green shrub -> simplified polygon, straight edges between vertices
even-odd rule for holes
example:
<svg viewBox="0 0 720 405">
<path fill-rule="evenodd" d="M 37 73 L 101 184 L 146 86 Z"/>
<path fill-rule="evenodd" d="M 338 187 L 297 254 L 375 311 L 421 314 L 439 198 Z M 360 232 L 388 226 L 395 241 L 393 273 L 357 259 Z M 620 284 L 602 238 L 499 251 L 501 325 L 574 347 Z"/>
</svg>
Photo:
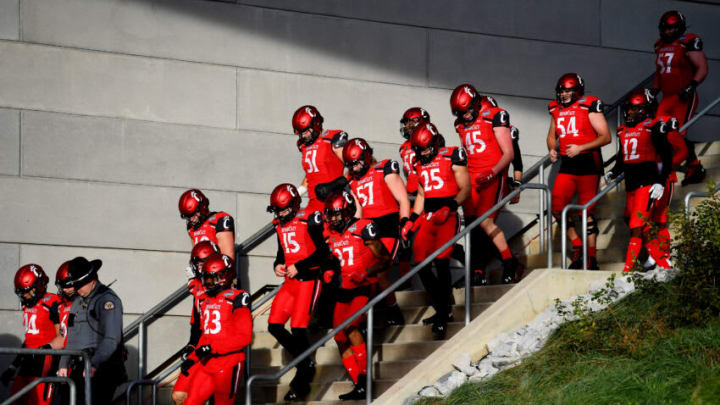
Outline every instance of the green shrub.
<svg viewBox="0 0 720 405">
<path fill-rule="evenodd" d="M 720 191 L 714 190 L 716 184 L 712 183 L 707 187 L 712 196 L 701 202 L 687 218 L 683 212 L 674 212 L 671 216 L 671 222 L 675 235 L 672 245 L 674 266 L 681 271 L 677 281 L 681 287 L 674 291 L 679 295 L 675 298 L 678 304 L 677 313 L 677 321 L 700 324 L 720 313 L 720 295 L 718 290 L 720 279 Z"/>
</svg>

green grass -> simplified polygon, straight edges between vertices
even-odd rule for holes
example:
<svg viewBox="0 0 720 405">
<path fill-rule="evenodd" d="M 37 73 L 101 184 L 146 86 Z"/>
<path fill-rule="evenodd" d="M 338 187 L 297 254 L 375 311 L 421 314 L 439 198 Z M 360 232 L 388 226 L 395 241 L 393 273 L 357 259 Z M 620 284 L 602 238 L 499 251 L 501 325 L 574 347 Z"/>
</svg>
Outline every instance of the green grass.
<svg viewBox="0 0 720 405">
<path fill-rule="evenodd" d="M 556 331 L 543 349 L 514 368 L 503 371 L 489 380 L 479 383 L 468 383 L 455 390 L 446 399 L 424 399 L 420 404 L 671 404 L 679 403 L 720 404 L 720 319 L 713 317 L 699 325 L 684 321 L 687 317 L 677 316 L 681 304 L 675 303 L 677 283 L 657 285 L 631 295 L 603 311 L 576 322 L 566 324 Z"/>
</svg>

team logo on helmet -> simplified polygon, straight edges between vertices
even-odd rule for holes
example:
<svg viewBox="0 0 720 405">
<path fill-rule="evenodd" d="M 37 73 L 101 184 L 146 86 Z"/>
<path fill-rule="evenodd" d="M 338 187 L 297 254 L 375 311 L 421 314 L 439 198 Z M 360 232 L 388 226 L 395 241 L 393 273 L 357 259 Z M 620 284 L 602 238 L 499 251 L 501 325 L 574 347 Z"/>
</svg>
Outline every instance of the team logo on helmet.
<svg viewBox="0 0 720 405">
<path fill-rule="evenodd" d="M 314 118 L 316 117 L 315 113 L 311 110 L 313 109 L 309 107 L 306 107 L 305 110 L 305 112 L 309 115 Z"/>
<path fill-rule="evenodd" d="M 200 198 L 195 191 L 192 191 L 191 193 L 191 197 L 195 199 L 197 202 L 201 202 L 201 199 Z"/>
<path fill-rule="evenodd" d="M 472 98 L 475 98 L 476 96 L 476 95 L 473 91 L 469 86 L 464 86 L 462 90 Z"/>
</svg>

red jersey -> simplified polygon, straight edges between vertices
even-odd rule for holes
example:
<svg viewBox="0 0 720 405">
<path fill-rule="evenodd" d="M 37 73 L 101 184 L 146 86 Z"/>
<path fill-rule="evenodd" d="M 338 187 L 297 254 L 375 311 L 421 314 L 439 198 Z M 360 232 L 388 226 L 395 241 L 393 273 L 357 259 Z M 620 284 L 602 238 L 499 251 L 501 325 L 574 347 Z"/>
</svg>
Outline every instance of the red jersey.
<svg viewBox="0 0 720 405">
<path fill-rule="evenodd" d="M 72 305 L 72 301 L 61 298 L 63 297 L 58 296 L 60 299 L 60 303 L 58 308 L 60 325 L 60 334 L 64 338 L 63 345 L 64 348 L 67 344 L 67 336 L 68 326 L 67 324 L 70 311 Z"/>
<path fill-rule="evenodd" d="M 668 44 L 660 40 L 656 41 L 654 47 L 656 55 L 656 77 L 658 80 L 660 90 L 665 94 L 677 94 L 689 84 L 693 77 L 695 69 L 687 55 L 688 52 L 697 51 L 702 51 L 703 47 L 702 40 L 695 34 L 687 33 Z"/>
<path fill-rule="evenodd" d="M 377 225 L 372 221 L 368 219 L 353 219 L 345 232 L 341 233 L 333 231 L 329 231 L 327 235 L 328 245 L 332 251 L 338 258 L 341 264 L 341 288 L 346 289 L 351 289 L 366 285 L 372 284 L 375 278 L 365 278 L 361 283 L 356 283 L 352 278 L 352 274 L 359 271 L 365 272 L 369 268 L 377 263 L 378 260 L 372 252 L 369 247 L 365 245 L 365 241 L 372 240 L 377 240 L 379 233 Z"/>
<path fill-rule="evenodd" d="M 319 184 L 330 182 L 343 175 L 344 165 L 342 161 L 332 149 L 344 146 L 348 139 L 348 134 L 340 130 L 325 130 L 315 141 L 314 143 L 308 146 L 299 141 L 297 144 L 302 156 L 302 165 L 306 174 L 308 193 L 309 199 L 316 199 L 315 187 Z"/>
<path fill-rule="evenodd" d="M 465 166 L 467 163 L 465 150 L 461 147 L 446 147 L 441 149 L 432 161 L 426 165 L 421 164 L 418 160 L 415 164 L 415 169 L 418 174 L 419 183 L 423 190 L 425 199 L 436 198 L 453 197 L 457 194 L 459 190 L 452 167 L 454 165 L 458 165 Z"/>
<path fill-rule="evenodd" d="M 411 141 L 406 141 L 400 146 L 399 151 L 403 165 L 403 171 L 407 179 L 406 188 L 408 193 L 413 194 L 417 192 L 418 182 L 417 174 L 414 170 L 415 153 L 411 145 Z"/>
<path fill-rule="evenodd" d="M 39 348 L 49 343 L 56 335 L 55 325 L 60 324 L 60 313 L 59 308 L 62 301 L 56 294 L 47 293 L 31 308 L 23 306 L 23 323 L 25 331 L 25 335 L 24 348 Z"/>
<path fill-rule="evenodd" d="M 474 122 L 466 124 L 457 119 L 455 122 L 455 128 L 460 138 L 462 145 L 467 153 L 467 164 L 469 172 L 477 172 L 483 169 L 491 168 L 499 161 L 503 154 L 495 136 L 493 129 L 497 127 L 501 127 L 510 128 L 509 115 L 505 110 L 497 107 L 492 107 L 481 110 Z"/>
<path fill-rule="evenodd" d="M 251 345 L 252 331 L 252 319 L 250 311 L 250 296 L 247 292 L 233 288 L 222 291 L 215 296 L 205 296 L 199 300 L 199 305 L 202 329 L 202 333 L 198 345 L 211 345 L 213 354 L 222 355 L 239 352 L 246 346 Z M 211 366 L 212 358 L 205 366 Z"/>
<path fill-rule="evenodd" d="M 324 222 L 320 211 L 310 212 L 301 209 L 292 220 L 284 224 L 277 222 L 275 228 L 278 240 L 278 250 L 274 265 L 282 264 L 286 266 L 295 265 L 298 271 L 295 279 L 302 281 L 316 280 L 320 275 L 318 266 L 330 253 L 325 242 L 323 234 L 324 230 Z"/>
<path fill-rule="evenodd" d="M 567 147 L 571 144 L 582 145 L 597 139 L 597 134 L 590 123 L 589 113 L 603 113 L 603 105 L 600 99 L 590 96 L 585 96 L 565 108 L 556 101 L 551 101 L 548 106 L 548 110 L 555 123 L 555 133 L 558 140 L 561 163 L 560 172 L 577 175 L 602 174 L 602 159 L 599 148 L 583 152 L 579 155 L 572 158 L 567 156 Z"/>
<path fill-rule="evenodd" d="M 620 143 L 620 151 L 622 155 L 622 166 L 625 173 L 626 191 L 631 191 L 643 186 L 657 183 L 664 184 L 665 180 L 661 175 L 658 162 L 663 161 L 659 153 L 657 147 L 659 139 L 653 136 L 662 137 L 661 141 L 667 142 L 667 125 L 658 119 L 649 118 L 631 127 L 623 125 L 617 128 L 617 133 Z M 653 127 L 657 130 L 657 134 L 653 134 Z M 670 169 L 666 169 L 668 174 Z"/>
<path fill-rule="evenodd" d="M 393 213 L 399 213 L 399 208 L 398 204 L 385 181 L 385 176 L 392 174 L 399 174 L 399 165 L 397 161 L 388 159 L 373 165 L 363 177 L 359 179 L 352 178 L 349 183 L 353 192 L 358 198 L 363 208 L 362 213 L 364 218 L 378 218 Z"/>
<path fill-rule="evenodd" d="M 196 227 L 188 224 L 187 229 L 192 242 L 193 246 L 202 241 L 210 241 L 216 244 L 218 243 L 216 233 L 228 231 L 232 233 L 234 242 L 234 222 L 232 217 L 228 214 L 224 212 L 214 212 L 201 224 Z"/>
</svg>

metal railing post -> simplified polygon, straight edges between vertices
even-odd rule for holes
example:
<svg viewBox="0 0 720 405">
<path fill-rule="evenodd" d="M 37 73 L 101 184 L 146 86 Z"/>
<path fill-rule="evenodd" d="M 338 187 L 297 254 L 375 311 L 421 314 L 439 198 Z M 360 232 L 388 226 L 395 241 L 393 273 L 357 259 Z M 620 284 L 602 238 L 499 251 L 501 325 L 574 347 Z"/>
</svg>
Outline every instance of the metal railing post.
<svg viewBox="0 0 720 405">
<path fill-rule="evenodd" d="M 465 234 L 465 303 L 465 325 L 468 325 L 470 323 L 471 313 L 471 297 L 472 293 L 471 284 L 471 239 L 471 233 L 469 232 Z"/>
<path fill-rule="evenodd" d="M 145 345 L 146 339 L 145 332 L 146 334 L 146 327 L 144 322 L 141 322 L 138 327 L 138 379 L 144 379 L 145 365 L 146 349 Z M 143 390 L 141 385 L 138 389 L 138 395 L 137 404 L 142 405 L 143 401 Z"/>
<path fill-rule="evenodd" d="M 545 212 L 544 207 L 544 191 L 540 193 L 543 197 L 539 198 L 538 202 L 539 206 L 539 219 L 540 229 L 539 238 L 540 248 L 540 252 L 544 252 L 546 247 L 545 244 L 545 235 L 543 227 L 545 222 L 544 219 Z M 545 184 L 544 168 L 544 164 L 540 164 L 539 170 L 540 184 Z"/>
<path fill-rule="evenodd" d="M 369 404 L 372 402 L 372 392 L 373 370 L 373 343 L 374 333 L 373 329 L 374 313 L 374 306 L 371 306 L 367 313 L 367 337 L 366 341 L 367 363 L 366 394 L 366 403 Z"/>
<path fill-rule="evenodd" d="M 553 253 L 552 242 L 553 239 L 552 222 L 553 217 L 552 212 L 552 197 L 551 192 L 548 186 L 543 184 L 545 186 L 542 190 L 544 194 L 545 198 L 545 202 L 547 213 L 546 212 L 547 230 L 547 236 L 546 240 L 547 248 L 546 252 L 547 254 L 547 264 L 548 268 L 553 268 L 553 262 L 552 257 Z"/>
<path fill-rule="evenodd" d="M 588 260 L 587 253 L 588 246 L 587 223 L 587 219 L 588 211 L 586 206 L 582 211 L 582 230 L 583 252 L 583 270 L 587 270 L 587 258 Z"/>
<path fill-rule="evenodd" d="M 18 391 L 3 401 L 0 405 L 9 405 L 21 402 L 16 402 L 24 395 L 34 389 L 38 385 L 44 383 L 64 383 L 69 385 L 69 405 L 76 405 L 76 401 L 77 395 L 75 383 L 70 377 L 60 377 L 44 376 L 35 379 L 23 387 Z"/>
<path fill-rule="evenodd" d="M 567 269 L 567 259 L 566 255 L 567 241 L 567 222 L 568 208 L 566 205 L 563 209 L 561 216 L 561 269 Z"/>
</svg>

